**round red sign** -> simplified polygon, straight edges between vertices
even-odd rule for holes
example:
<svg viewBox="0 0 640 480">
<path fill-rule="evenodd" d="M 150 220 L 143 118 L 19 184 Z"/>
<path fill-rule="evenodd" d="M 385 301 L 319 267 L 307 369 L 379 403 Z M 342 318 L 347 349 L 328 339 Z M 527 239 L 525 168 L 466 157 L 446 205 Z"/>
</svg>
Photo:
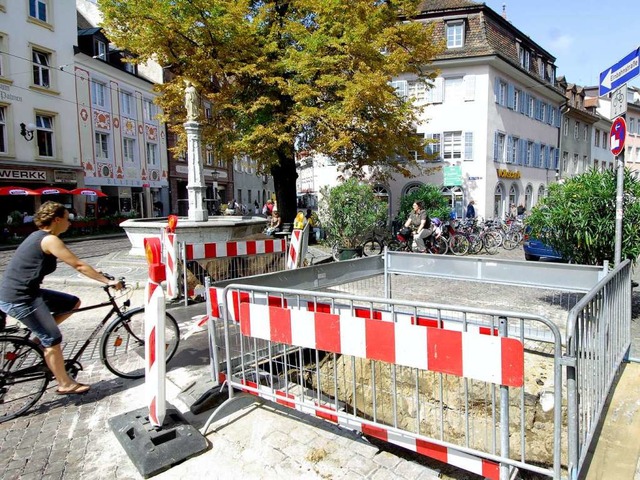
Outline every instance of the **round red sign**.
<svg viewBox="0 0 640 480">
<path fill-rule="evenodd" d="M 626 123 L 623 117 L 617 117 L 614 121 L 611 127 L 610 134 L 610 149 L 614 156 L 618 156 L 622 152 L 624 148 L 627 128 L 626 127 Z"/>
</svg>

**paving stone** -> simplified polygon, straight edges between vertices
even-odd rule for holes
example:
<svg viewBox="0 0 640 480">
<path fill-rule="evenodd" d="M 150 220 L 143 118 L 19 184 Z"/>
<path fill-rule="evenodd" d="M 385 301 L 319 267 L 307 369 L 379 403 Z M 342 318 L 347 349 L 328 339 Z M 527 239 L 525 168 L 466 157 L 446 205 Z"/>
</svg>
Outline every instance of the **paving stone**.
<svg viewBox="0 0 640 480">
<path fill-rule="evenodd" d="M 367 476 L 373 473 L 378 467 L 375 463 L 368 461 L 368 459 L 359 454 L 354 453 L 351 457 L 346 466 L 349 470 L 359 474 L 363 476 Z"/>
<path fill-rule="evenodd" d="M 373 457 L 373 461 L 378 464 L 388 469 L 392 469 L 400 463 L 401 459 L 395 455 L 385 451 L 381 451 Z"/>
</svg>

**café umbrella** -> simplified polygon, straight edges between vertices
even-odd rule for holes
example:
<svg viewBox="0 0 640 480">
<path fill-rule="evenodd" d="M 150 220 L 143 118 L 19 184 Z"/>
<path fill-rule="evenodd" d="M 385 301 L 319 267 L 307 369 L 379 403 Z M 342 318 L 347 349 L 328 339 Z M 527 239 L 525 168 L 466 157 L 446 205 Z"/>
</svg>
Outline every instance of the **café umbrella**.
<svg viewBox="0 0 640 480">
<path fill-rule="evenodd" d="M 0 187 L 0 195 L 6 196 L 7 195 L 19 195 L 23 196 L 32 195 L 39 195 L 39 192 L 25 187 L 16 187 L 9 186 L 5 187 Z"/>
<path fill-rule="evenodd" d="M 44 195 L 51 195 L 70 194 L 70 191 L 66 189 L 58 187 L 44 187 L 34 190 L 39 193 L 37 194 Z"/>
<path fill-rule="evenodd" d="M 102 197 L 107 197 L 107 195 L 101 191 L 85 187 L 81 188 L 77 188 L 70 191 L 69 193 L 75 195 L 95 196 Z"/>
</svg>

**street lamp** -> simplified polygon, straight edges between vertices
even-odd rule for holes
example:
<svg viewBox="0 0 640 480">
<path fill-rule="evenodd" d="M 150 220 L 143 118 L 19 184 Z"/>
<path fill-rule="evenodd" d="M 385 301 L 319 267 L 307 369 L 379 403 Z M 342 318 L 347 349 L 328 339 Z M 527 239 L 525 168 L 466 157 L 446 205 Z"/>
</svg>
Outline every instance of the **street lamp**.
<svg viewBox="0 0 640 480">
<path fill-rule="evenodd" d="M 23 123 L 20 123 L 20 135 L 24 137 L 26 141 L 31 141 L 33 138 L 33 133 L 36 129 L 35 125 L 31 123 L 27 124 Z"/>
</svg>

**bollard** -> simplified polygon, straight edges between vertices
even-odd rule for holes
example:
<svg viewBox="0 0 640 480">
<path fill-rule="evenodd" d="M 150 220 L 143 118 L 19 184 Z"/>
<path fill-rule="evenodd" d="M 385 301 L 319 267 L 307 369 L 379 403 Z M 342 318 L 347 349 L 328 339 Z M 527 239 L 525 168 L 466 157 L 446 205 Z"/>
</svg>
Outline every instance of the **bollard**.
<svg viewBox="0 0 640 480">
<path fill-rule="evenodd" d="M 163 243 L 165 255 L 166 277 L 166 294 L 168 299 L 173 300 L 178 297 L 178 278 L 177 257 L 178 253 L 175 230 L 177 226 L 178 218 L 175 214 L 168 217 L 168 224 L 166 228 L 163 232 Z"/>
<path fill-rule="evenodd" d="M 145 382 L 146 386 L 149 412 L 149 420 L 153 426 L 162 427 L 166 411 L 165 377 L 166 369 L 165 342 L 165 301 L 161 283 L 165 278 L 165 269 L 161 261 L 161 249 L 160 240 L 156 238 L 145 238 L 144 241 L 146 257 L 149 265 L 149 272 L 145 292 Z"/>
</svg>

